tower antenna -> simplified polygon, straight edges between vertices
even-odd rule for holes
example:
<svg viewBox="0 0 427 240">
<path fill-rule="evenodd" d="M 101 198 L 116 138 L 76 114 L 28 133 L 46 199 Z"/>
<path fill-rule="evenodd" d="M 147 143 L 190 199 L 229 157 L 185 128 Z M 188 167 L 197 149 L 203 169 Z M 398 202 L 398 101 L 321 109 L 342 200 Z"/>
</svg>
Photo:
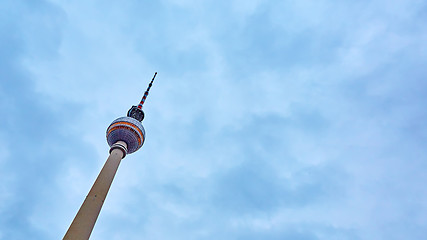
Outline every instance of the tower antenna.
<svg viewBox="0 0 427 240">
<path fill-rule="evenodd" d="M 141 122 L 144 118 L 144 114 L 145 115 L 142 109 L 142 107 L 149 93 L 149 91 L 152 86 L 154 80 L 157 74 L 157 72 L 156 71 L 151 81 L 148 86 L 148 87 L 143 96 L 138 106 L 132 106 L 129 110 L 127 114 L 128 117 L 131 117 Z"/>
<path fill-rule="evenodd" d="M 149 84 L 149 85 L 142 98 L 138 106 L 139 109 L 142 109 L 142 107 L 149 93 L 149 91 L 152 86 L 152 84 L 157 74 L 157 73 L 156 71 L 150 83 Z"/>
</svg>

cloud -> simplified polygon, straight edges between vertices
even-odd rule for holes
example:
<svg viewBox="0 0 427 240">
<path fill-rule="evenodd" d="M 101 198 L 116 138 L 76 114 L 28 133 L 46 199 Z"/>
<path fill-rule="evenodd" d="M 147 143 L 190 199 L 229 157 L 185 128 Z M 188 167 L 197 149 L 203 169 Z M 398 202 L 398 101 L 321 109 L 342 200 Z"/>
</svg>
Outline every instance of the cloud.
<svg viewBox="0 0 427 240">
<path fill-rule="evenodd" d="M 360 239 L 421 239 L 425 234 L 426 217 L 425 164 L 426 148 L 425 71 L 426 50 L 425 3 L 421 1 L 372 1 L 334 3 L 326 0 L 318 2 L 303 1 L 197 2 L 188 1 L 128 2 L 124 3 L 47 1 L 8 2 L 2 6 L 5 14 L 0 17 L 0 81 L 0 107 L 6 114 L 0 120 L 0 187 L 0 239 L 56 239 L 63 235 L 106 158 L 108 150 L 105 140 L 105 129 L 114 118 L 124 115 L 129 106 L 137 103 L 154 71 L 160 72 L 145 106 L 147 139 L 142 149 L 123 160 L 95 228 L 92 239 Z"/>
<path fill-rule="evenodd" d="M 54 23 L 56 19 L 61 13 L 54 5 L 41 1 L 31 6 L 20 2 L 12 3 L 8 14 L 14 16 L 23 15 L 23 18 L 9 18 L 6 24 L 3 20 L 1 38 L 1 68 L 0 105 L 4 114 L 0 121 L 1 125 L 0 134 L 3 148 L 6 153 L 2 155 L 1 163 L 2 201 L 0 211 L 1 239 L 44 239 L 48 238 L 49 227 L 43 219 L 43 216 L 52 220 L 46 222 L 53 224 L 55 217 L 60 218 L 55 213 L 56 202 L 62 198 L 54 181 L 61 166 L 72 158 L 82 159 L 85 154 L 93 155 L 87 152 L 88 148 L 81 143 L 78 136 L 69 131 L 71 123 L 79 114 L 81 107 L 71 102 L 59 101 L 34 90 L 36 80 L 24 65 L 25 57 L 32 56 L 48 59 L 54 56 L 59 45 L 60 33 L 58 29 L 59 22 Z M 74 151 L 73 147 L 80 148 L 80 153 Z M 46 210 L 51 213 L 46 215 Z"/>
</svg>

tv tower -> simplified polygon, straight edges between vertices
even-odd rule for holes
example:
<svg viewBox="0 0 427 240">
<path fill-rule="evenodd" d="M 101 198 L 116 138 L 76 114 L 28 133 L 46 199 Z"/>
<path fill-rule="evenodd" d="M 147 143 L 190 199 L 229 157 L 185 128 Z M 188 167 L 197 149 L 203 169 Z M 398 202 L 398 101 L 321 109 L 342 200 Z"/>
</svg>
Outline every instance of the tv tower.
<svg viewBox="0 0 427 240">
<path fill-rule="evenodd" d="M 62 240 L 88 240 L 99 214 L 114 177 L 120 163 L 125 156 L 134 152 L 141 148 L 145 139 L 145 131 L 141 123 L 144 118 L 144 114 L 142 107 L 147 97 L 153 82 L 157 74 L 157 71 L 153 77 L 138 106 L 132 106 L 129 110 L 126 117 L 121 117 L 113 121 L 107 129 L 106 134 L 107 141 L 110 147 L 110 154 L 87 196 Z"/>
</svg>

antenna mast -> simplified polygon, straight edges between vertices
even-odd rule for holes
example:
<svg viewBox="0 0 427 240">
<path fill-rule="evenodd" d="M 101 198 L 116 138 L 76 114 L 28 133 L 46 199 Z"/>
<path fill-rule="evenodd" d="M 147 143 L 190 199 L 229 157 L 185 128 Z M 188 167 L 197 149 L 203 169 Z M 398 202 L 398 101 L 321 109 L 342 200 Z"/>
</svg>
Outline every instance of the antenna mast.
<svg viewBox="0 0 427 240">
<path fill-rule="evenodd" d="M 142 109 L 142 107 L 149 93 L 149 91 L 152 86 L 152 84 L 157 74 L 157 73 L 156 71 L 150 83 L 149 84 L 149 85 L 142 98 L 138 106 L 139 109 Z"/>
<path fill-rule="evenodd" d="M 149 91 L 152 86 L 154 80 L 157 74 L 157 72 L 156 71 L 151 81 L 148 86 L 148 87 L 143 96 L 138 106 L 132 106 L 129 110 L 127 114 L 128 117 L 131 117 L 141 122 L 144 118 L 144 113 L 142 109 L 144 103 L 149 93 Z"/>
</svg>

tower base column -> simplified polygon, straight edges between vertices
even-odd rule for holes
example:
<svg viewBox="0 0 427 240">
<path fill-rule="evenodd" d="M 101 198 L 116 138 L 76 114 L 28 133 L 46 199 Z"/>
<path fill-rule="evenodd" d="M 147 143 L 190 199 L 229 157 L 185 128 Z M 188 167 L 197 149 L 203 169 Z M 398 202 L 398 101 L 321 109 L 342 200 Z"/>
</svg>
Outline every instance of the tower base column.
<svg viewBox="0 0 427 240">
<path fill-rule="evenodd" d="M 110 154 L 107 160 L 98 176 L 88 194 L 77 214 L 70 226 L 63 239 L 64 240 L 87 240 L 90 236 L 99 214 L 108 192 L 117 170 L 122 158 L 126 157 L 127 145 L 124 141 L 119 141 L 113 145 L 110 150 Z"/>
</svg>

